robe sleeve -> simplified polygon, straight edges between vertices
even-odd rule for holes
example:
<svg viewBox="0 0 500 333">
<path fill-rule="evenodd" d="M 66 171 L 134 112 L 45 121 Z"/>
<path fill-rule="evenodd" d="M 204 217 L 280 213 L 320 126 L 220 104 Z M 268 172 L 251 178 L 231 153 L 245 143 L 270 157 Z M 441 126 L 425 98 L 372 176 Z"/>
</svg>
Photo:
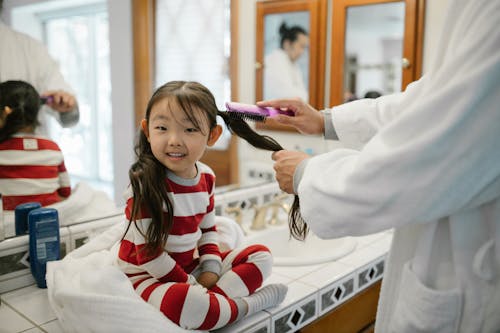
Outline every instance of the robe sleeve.
<svg viewBox="0 0 500 333">
<path fill-rule="evenodd" d="M 485 203 L 500 195 L 500 86 L 497 81 L 500 76 L 500 31 L 495 23 L 498 19 L 498 8 L 490 15 L 484 15 L 457 36 L 453 35 L 449 37 L 457 42 L 449 44 L 444 55 L 445 61 L 429 71 L 424 79 L 417 82 L 403 93 L 371 101 L 352 102 L 331 110 L 333 122 L 340 140 L 354 149 L 339 149 L 311 158 L 305 166 L 298 187 L 302 215 L 313 231 L 320 236 L 328 238 L 350 235 L 362 235 L 413 223 L 423 223 L 448 216 L 455 212 Z"/>
</svg>

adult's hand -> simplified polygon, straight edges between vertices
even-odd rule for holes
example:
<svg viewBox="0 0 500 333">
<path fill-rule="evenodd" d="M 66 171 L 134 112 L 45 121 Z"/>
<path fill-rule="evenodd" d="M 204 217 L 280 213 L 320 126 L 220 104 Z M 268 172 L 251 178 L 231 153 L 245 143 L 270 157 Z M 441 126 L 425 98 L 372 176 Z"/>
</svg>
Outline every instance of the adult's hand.
<svg viewBox="0 0 500 333">
<path fill-rule="evenodd" d="M 275 172 L 276 170 L 276 180 L 278 181 L 280 189 L 287 193 L 294 194 L 293 181 L 294 174 L 298 165 L 304 160 L 311 157 L 309 155 L 303 152 L 297 151 L 292 151 L 283 150 L 272 153 L 272 158 L 275 162 L 274 167 Z"/>
<path fill-rule="evenodd" d="M 284 110 L 288 110 L 293 112 L 295 116 L 280 115 L 272 118 L 281 124 L 293 126 L 300 132 L 304 134 L 324 134 L 324 116 L 310 105 L 299 99 L 277 99 L 257 102 L 258 107 L 272 107 Z"/>
<path fill-rule="evenodd" d="M 46 105 L 47 105 L 54 110 L 62 113 L 71 111 L 75 109 L 77 102 L 75 96 L 67 92 L 60 90 L 50 90 L 52 91 L 47 91 L 41 94 L 41 96 L 47 98 Z"/>
</svg>

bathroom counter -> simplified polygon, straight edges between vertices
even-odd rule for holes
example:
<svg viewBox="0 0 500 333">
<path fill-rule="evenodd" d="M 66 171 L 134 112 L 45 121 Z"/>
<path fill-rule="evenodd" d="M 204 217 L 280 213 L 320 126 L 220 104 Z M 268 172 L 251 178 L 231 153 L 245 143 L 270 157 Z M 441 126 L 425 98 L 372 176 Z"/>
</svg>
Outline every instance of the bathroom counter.
<svg viewBox="0 0 500 333">
<path fill-rule="evenodd" d="M 288 293 L 283 303 L 276 307 L 257 313 L 229 326 L 215 331 L 219 333 L 276 333 L 295 332 L 335 310 L 382 279 L 384 268 L 384 262 L 392 240 L 392 230 L 361 237 L 355 237 L 356 247 L 351 253 L 337 260 L 316 265 L 294 266 L 274 266 L 272 276 L 264 283 L 283 283 L 288 285 Z M 2 303 L 0 307 L 0 321 L 2 325 L 2 332 L 62 332 L 55 315 L 49 306 L 46 289 L 37 289 L 29 269 L 27 236 L 19 236 L 0 243 L 0 296 Z M 238 206 L 247 211 L 254 205 L 262 205 L 281 193 L 275 182 L 261 186 L 222 193 L 216 198 L 215 207 L 217 215 L 226 215 L 227 208 Z M 88 238 L 100 233 L 115 224 L 124 220 L 122 215 L 61 227 L 60 232 L 62 255 L 84 244 Z"/>
<path fill-rule="evenodd" d="M 384 260 L 392 239 L 392 232 L 384 232 L 376 234 L 357 238 L 357 246 L 354 252 L 336 261 L 317 265 L 293 267 L 274 267 L 272 275 L 265 283 L 284 283 L 288 285 L 289 291 L 283 303 L 277 307 L 262 311 L 227 327 L 214 331 L 218 333 L 234 333 L 238 332 L 253 333 L 276 333 L 295 332 L 331 312 L 381 279 L 383 274 Z M 2 332 L 10 333 L 27 332 L 46 332 L 55 333 L 62 332 L 55 315 L 50 308 L 47 297 L 47 290 L 38 288 L 32 284 L 28 286 L 1 294 L 0 319 L 2 326 Z"/>
<path fill-rule="evenodd" d="M 289 288 L 288 293 L 283 303 L 279 306 L 262 311 L 241 321 L 215 331 L 219 333 L 234 333 L 238 332 L 253 333 L 282 333 L 295 332 L 311 323 L 335 310 L 339 306 L 352 298 L 382 279 L 384 268 L 384 262 L 392 240 L 392 230 L 362 237 L 356 237 L 357 245 L 353 252 L 338 260 L 317 265 L 280 267 L 273 267 L 273 272 L 271 276 L 265 283 L 282 283 L 287 284 Z"/>
</svg>

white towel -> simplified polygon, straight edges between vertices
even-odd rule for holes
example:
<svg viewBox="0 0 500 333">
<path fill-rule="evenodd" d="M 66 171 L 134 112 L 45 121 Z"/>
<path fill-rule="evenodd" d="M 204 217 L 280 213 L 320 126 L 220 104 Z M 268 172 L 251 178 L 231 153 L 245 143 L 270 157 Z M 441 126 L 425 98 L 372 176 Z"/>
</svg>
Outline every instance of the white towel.
<svg viewBox="0 0 500 333">
<path fill-rule="evenodd" d="M 219 236 L 219 247 L 221 252 L 236 248 L 243 242 L 244 235 L 243 231 L 239 225 L 232 219 L 227 217 L 221 216 L 216 216 L 216 224 L 217 232 Z"/>
<path fill-rule="evenodd" d="M 85 182 L 79 182 L 72 190 L 71 194 L 66 200 L 47 206 L 58 210 L 60 225 L 64 226 L 100 218 L 119 214 L 123 212 L 122 208 L 117 207 L 113 200 L 104 192 L 93 188 Z"/>
<path fill-rule="evenodd" d="M 135 292 L 126 275 L 113 265 L 126 223 L 114 226 L 98 236 L 92 239 L 86 244 L 68 254 L 63 260 L 48 262 L 46 276 L 49 302 L 65 332 L 166 332 L 171 333 L 202 332 L 182 329 L 167 318 L 158 310 L 141 299 Z M 229 245 L 227 240 L 225 246 L 235 247 L 240 245 L 242 234 L 240 230 L 233 228 L 233 224 L 239 228 L 233 220 L 221 217 L 216 217 L 217 228 L 221 230 L 221 239 L 232 240 Z"/>
<path fill-rule="evenodd" d="M 93 189 L 91 186 L 84 182 L 79 182 L 72 190 L 71 195 L 65 200 L 46 206 L 57 209 L 58 213 L 60 226 L 68 226 L 74 224 L 116 215 L 123 213 L 123 208 L 117 207 L 113 200 L 103 191 Z M 15 216 L 14 211 L 4 211 L 4 223 L 6 237 L 10 237 L 15 235 Z"/>
</svg>

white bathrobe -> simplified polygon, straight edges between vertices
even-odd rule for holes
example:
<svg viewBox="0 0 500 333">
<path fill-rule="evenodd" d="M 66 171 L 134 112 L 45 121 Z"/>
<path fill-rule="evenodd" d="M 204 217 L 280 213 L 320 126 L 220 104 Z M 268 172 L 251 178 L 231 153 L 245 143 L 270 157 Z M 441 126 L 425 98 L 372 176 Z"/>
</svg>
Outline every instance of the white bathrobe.
<svg viewBox="0 0 500 333">
<path fill-rule="evenodd" d="M 264 79 L 263 81 L 264 99 L 285 98 L 298 97 L 304 101 L 308 101 L 308 91 L 305 85 L 302 72 L 299 66 L 296 62 L 292 62 L 287 53 L 282 48 L 277 48 L 265 57 L 264 68 Z"/>
<path fill-rule="evenodd" d="M 298 187 L 302 214 L 314 233 L 326 238 L 368 234 L 395 227 L 393 242 L 387 261 L 377 315 L 376 332 L 500 332 L 500 0 L 451 0 L 442 35 L 432 65 L 423 78 L 409 86 L 405 92 L 372 100 L 355 101 L 329 110 L 334 128 L 339 138 L 349 149 L 340 149 L 311 158 L 303 167 Z"/>
</svg>

